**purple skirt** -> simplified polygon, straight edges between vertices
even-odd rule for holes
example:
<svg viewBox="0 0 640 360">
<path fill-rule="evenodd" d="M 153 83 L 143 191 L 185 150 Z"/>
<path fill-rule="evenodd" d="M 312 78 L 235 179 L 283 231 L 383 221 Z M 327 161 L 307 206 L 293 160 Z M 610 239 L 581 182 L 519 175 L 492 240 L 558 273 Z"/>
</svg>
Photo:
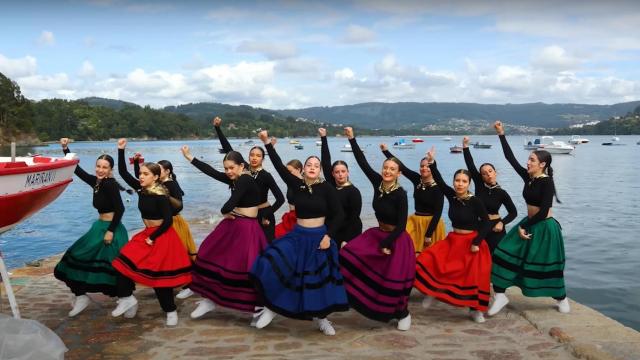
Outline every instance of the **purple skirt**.
<svg viewBox="0 0 640 360">
<path fill-rule="evenodd" d="M 212 233 L 207 236 L 200 246 L 192 272 L 192 282 L 189 287 L 195 292 L 222 306 L 246 312 L 253 312 L 255 307 L 262 305 L 258 298 L 255 288 L 249 278 L 249 272 L 255 260 L 268 244 L 265 235 L 256 219 L 238 217 L 232 220 L 228 219 L 222 220 Z"/>
<path fill-rule="evenodd" d="M 340 251 L 340 264 L 346 290 L 351 307 L 366 317 L 373 320 L 385 322 L 395 319 L 402 319 L 408 315 L 408 303 L 415 277 L 415 252 L 413 242 L 409 235 L 405 231 L 396 239 L 392 247 L 390 256 L 381 252 L 379 244 L 389 233 L 376 228 L 371 228 L 350 241 Z"/>
</svg>

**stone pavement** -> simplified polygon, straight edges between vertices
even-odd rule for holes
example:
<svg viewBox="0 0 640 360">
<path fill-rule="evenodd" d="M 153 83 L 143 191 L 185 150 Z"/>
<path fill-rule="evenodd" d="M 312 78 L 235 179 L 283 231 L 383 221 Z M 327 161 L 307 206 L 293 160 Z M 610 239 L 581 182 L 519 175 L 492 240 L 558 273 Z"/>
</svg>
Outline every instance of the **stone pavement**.
<svg viewBox="0 0 640 360">
<path fill-rule="evenodd" d="M 28 267 L 14 270 L 12 277 L 22 316 L 40 321 L 57 333 L 69 348 L 66 359 L 214 359 L 248 358 L 269 359 L 295 358 L 316 359 L 468 359 L 573 359 L 577 357 L 589 359 L 637 359 L 640 354 L 640 334 L 572 301 L 574 313 L 567 315 L 560 314 L 545 299 L 525 300 L 516 294 L 511 295 L 512 304 L 500 314 L 479 325 L 471 321 L 466 310 L 435 302 L 429 310 L 423 310 L 420 305 L 422 296 L 417 293 L 412 294 L 410 308 L 414 322 L 410 331 L 400 332 L 391 324 L 380 324 L 368 320 L 353 311 L 330 315 L 338 335 L 332 337 L 324 336 L 310 322 L 293 320 L 277 317 L 271 325 L 261 330 L 248 327 L 250 315 L 219 308 L 199 320 L 191 320 L 188 315 L 196 306 L 197 296 L 183 301 L 177 300 L 180 319 L 177 327 L 169 328 L 164 325 L 165 317 L 151 289 L 139 287 L 135 294 L 140 302 L 138 314 L 134 319 L 112 318 L 109 313 L 115 306 L 115 300 L 101 295 L 90 295 L 96 301 L 75 318 L 69 318 L 71 295 L 67 288 L 53 277 L 52 270 L 58 257 L 43 261 L 41 267 Z M 606 342 L 604 324 L 614 327 L 620 336 L 627 336 L 616 344 Z M 601 331 L 595 334 L 600 343 L 591 340 L 589 326 L 600 326 Z M 7 301 L 2 298 L 0 311 L 10 314 Z M 577 334 L 567 333 L 564 324 Z"/>
</svg>

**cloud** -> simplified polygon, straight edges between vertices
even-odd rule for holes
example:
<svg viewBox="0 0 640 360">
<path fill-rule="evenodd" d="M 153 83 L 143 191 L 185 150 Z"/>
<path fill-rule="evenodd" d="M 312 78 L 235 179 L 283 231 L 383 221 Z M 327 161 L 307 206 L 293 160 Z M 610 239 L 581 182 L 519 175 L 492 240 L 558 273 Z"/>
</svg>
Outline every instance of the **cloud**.
<svg viewBox="0 0 640 360">
<path fill-rule="evenodd" d="M 131 4 L 126 6 L 125 9 L 130 12 L 136 13 L 151 14 L 163 13 L 171 11 L 175 9 L 174 5 L 169 4 L 149 3 L 138 3 L 136 4 Z"/>
<path fill-rule="evenodd" d="M 94 77 L 96 74 L 95 68 L 91 62 L 87 60 L 85 60 L 82 65 L 80 71 L 79 69 L 78 75 L 81 77 Z"/>
<path fill-rule="evenodd" d="M 26 56 L 22 58 L 15 59 L 11 59 L 4 56 L 5 55 L 0 54 L 0 72 L 11 78 L 15 78 L 33 75 L 35 75 L 37 68 L 37 63 L 36 58 L 30 56 Z"/>
<path fill-rule="evenodd" d="M 553 45 L 544 48 L 532 58 L 532 64 L 534 67 L 553 71 L 559 71 L 570 70 L 578 68 L 581 62 L 580 59 L 569 54 L 561 46 Z"/>
<path fill-rule="evenodd" d="M 50 31 L 43 30 L 37 41 L 39 45 L 48 46 L 53 46 L 55 43 L 55 39 L 54 34 Z"/>
<path fill-rule="evenodd" d="M 252 41 L 242 41 L 236 48 L 236 52 L 247 53 L 257 53 L 261 54 L 270 60 L 284 59 L 294 57 L 297 55 L 298 51 L 294 44 L 287 42 Z"/>
<path fill-rule="evenodd" d="M 342 39 L 342 42 L 350 44 L 360 44 L 373 42 L 376 38 L 375 32 L 365 27 L 358 25 L 349 25 L 346 30 L 344 35 Z"/>
<path fill-rule="evenodd" d="M 312 58 L 291 58 L 289 59 L 284 59 L 276 63 L 276 71 L 284 73 L 300 74 L 307 73 L 316 74 L 320 71 L 324 64 L 318 59 Z"/>
<path fill-rule="evenodd" d="M 345 82 L 349 82 L 355 79 L 355 73 L 349 68 L 342 68 L 344 69 L 336 70 L 333 75 L 335 79 L 339 81 Z"/>
</svg>

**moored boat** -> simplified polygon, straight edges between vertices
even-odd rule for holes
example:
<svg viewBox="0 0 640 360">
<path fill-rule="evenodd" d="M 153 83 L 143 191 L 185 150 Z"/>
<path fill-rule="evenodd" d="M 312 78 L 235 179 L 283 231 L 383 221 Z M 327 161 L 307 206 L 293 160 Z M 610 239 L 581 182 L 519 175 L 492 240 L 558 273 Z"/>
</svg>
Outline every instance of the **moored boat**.
<svg viewBox="0 0 640 360">
<path fill-rule="evenodd" d="M 406 142 L 405 139 L 401 139 L 396 142 L 394 142 L 393 147 L 393 148 L 400 149 L 413 149 L 415 148 L 415 144 Z"/>
<path fill-rule="evenodd" d="M 424 142 L 424 140 L 420 138 L 415 138 L 411 140 L 414 143 L 420 143 Z"/>
<path fill-rule="evenodd" d="M 462 153 L 463 151 L 463 147 L 456 145 L 454 146 L 449 148 L 451 153 Z"/>
<path fill-rule="evenodd" d="M 572 135 L 570 141 L 569 139 L 569 144 L 576 145 L 587 143 L 589 143 L 589 139 L 584 138 L 579 135 Z"/>
<path fill-rule="evenodd" d="M 490 149 L 492 145 L 484 143 L 476 142 L 472 144 L 475 149 Z"/>
<path fill-rule="evenodd" d="M 607 146 L 621 146 L 626 145 L 625 143 L 621 142 L 620 138 L 616 136 L 613 136 L 610 142 L 606 142 L 602 143 L 602 145 Z"/>
</svg>

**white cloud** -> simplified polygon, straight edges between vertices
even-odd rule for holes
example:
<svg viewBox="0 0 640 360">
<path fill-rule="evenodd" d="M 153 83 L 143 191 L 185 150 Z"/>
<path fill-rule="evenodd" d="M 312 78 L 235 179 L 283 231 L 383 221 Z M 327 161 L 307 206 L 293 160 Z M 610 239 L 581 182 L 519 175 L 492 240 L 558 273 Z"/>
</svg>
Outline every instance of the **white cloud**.
<svg viewBox="0 0 640 360">
<path fill-rule="evenodd" d="M 51 46 L 55 44 L 55 39 L 54 34 L 50 31 L 45 31 L 47 30 L 43 31 L 42 32 L 38 39 L 38 44 L 47 46 Z"/>
<path fill-rule="evenodd" d="M 375 32 L 363 26 L 357 25 L 350 25 L 346 30 L 342 42 L 350 44 L 360 44 L 373 42 L 376 38 Z"/>
<path fill-rule="evenodd" d="M 81 77 L 92 77 L 96 75 L 96 73 L 95 69 L 93 65 L 90 61 L 86 60 L 85 60 L 82 65 L 80 71 L 79 69 L 78 75 Z"/>
<path fill-rule="evenodd" d="M 4 56 L 5 55 L 0 54 L 0 72 L 6 75 L 7 77 L 14 78 L 32 75 L 36 74 L 37 68 L 37 63 L 36 58 L 30 56 L 26 56 L 22 58 L 15 59 L 11 59 Z"/>
<path fill-rule="evenodd" d="M 278 61 L 275 68 L 277 72 L 287 73 L 302 74 L 304 73 L 309 74 L 317 74 L 323 66 L 323 63 L 319 59 L 311 58 L 291 58 Z"/>
<path fill-rule="evenodd" d="M 258 53 L 264 55 L 267 59 L 272 60 L 282 59 L 294 57 L 297 55 L 298 51 L 294 44 L 287 42 L 252 41 L 243 41 L 237 46 L 236 51 L 243 53 Z"/>
<path fill-rule="evenodd" d="M 353 71 L 349 68 L 342 68 L 344 69 L 336 70 L 334 73 L 334 78 L 340 81 L 350 81 L 355 79 L 355 75 Z"/>
<path fill-rule="evenodd" d="M 572 70 L 578 68 L 581 62 L 580 59 L 569 54 L 561 46 L 553 45 L 544 48 L 537 54 L 533 57 L 532 64 L 534 67 L 553 71 L 559 71 Z"/>
</svg>

